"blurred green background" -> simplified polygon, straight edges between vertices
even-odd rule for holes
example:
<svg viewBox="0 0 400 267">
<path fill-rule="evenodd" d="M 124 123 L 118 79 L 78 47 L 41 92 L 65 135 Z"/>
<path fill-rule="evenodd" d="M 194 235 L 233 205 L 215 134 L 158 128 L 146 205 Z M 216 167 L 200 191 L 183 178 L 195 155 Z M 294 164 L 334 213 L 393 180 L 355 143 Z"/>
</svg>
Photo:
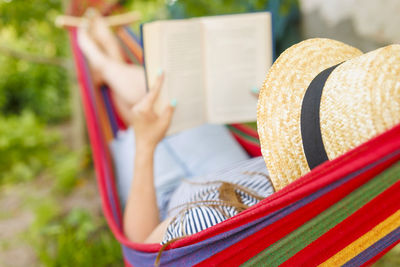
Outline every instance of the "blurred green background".
<svg viewBox="0 0 400 267">
<path fill-rule="evenodd" d="M 82 120 L 77 99 L 77 84 L 66 31 L 55 27 L 54 19 L 68 8 L 70 1 L 54 0 L 0 0 L 0 230 L 0 266 L 122 266 L 122 259 L 120 247 L 111 234 L 101 214 L 101 209 L 93 172 L 90 151 L 86 140 L 78 140 Z M 131 0 L 118 3 L 126 10 L 138 10 L 142 15 L 142 21 L 164 18 L 176 18 L 267 10 L 274 10 L 274 30 L 277 54 L 290 45 L 300 40 L 298 2 L 294 0 L 279 1 L 271 0 L 206 0 Z M 400 254 L 398 246 L 379 262 L 378 266 L 400 266 Z M 83 7 L 86 1 L 74 1 Z M 116 1 L 107 1 L 112 5 Z"/>
</svg>

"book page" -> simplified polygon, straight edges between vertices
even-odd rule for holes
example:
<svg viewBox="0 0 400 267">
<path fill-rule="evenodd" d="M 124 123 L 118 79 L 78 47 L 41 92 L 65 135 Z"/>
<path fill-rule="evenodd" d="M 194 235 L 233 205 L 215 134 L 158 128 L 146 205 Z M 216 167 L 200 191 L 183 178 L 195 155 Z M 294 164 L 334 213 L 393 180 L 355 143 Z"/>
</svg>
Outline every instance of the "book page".
<svg viewBox="0 0 400 267">
<path fill-rule="evenodd" d="M 151 86 L 155 81 L 157 77 L 158 73 L 159 66 L 161 65 L 161 55 L 162 49 L 160 45 L 161 33 L 161 22 L 153 22 L 151 23 L 147 23 L 143 25 L 142 30 L 143 51 L 144 57 L 144 63 L 145 71 L 147 86 L 147 90 L 149 90 Z"/>
<path fill-rule="evenodd" d="M 173 99 L 177 99 L 177 104 L 171 125 L 167 134 L 172 134 L 205 123 L 205 101 L 203 65 L 202 38 L 202 32 L 200 23 L 196 20 L 176 20 L 172 21 L 160 21 L 160 36 L 158 46 L 162 48 L 157 60 L 153 60 L 160 65 L 151 64 L 153 71 L 150 71 L 150 64 L 146 58 L 146 69 L 149 69 L 148 73 L 150 87 L 154 82 L 157 74 L 151 75 L 156 70 L 162 69 L 165 75 L 164 84 L 160 96 L 160 100 L 158 104 L 159 112 Z"/>
<path fill-rule="evenodd" d="M 204 27 L 205 67 L 207 103 L 207 118 L 209 122 L 216 123 L 232 123 L 252 121 L 256 121 L 256 116 L 257 98 L 251 94 L 252 87 L 260 88 L 269 68 L 272 64 L 272 34 L 270 13 L 266 12 L 203 18 L 201 21 Z"/>
</svg>

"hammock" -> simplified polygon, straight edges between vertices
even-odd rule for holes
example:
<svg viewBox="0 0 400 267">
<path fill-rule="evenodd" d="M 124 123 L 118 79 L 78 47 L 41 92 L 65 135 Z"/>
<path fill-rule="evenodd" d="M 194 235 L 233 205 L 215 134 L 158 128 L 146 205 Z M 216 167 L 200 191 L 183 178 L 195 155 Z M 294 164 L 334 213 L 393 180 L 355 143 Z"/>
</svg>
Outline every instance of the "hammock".
<svg viewBox="0 0 400 267">
<path fill-rule="evenodd" d="M 369 265 L 377 260 L 400 241 L 400 124 L 390 130 L 336 159 L 323 164 L 288 186 L 263 200 L 258 204 L 227 220 L 203 231 L 170 244 L 161 255 L 161 266 L 210 266 L 219 265 L 228 266 L 249 265 L 284 266 L 303 265 L 312 266 L 316 265 L 335 266 L 339 265 L 356 266 Z M 108 144 L 119 129 L 126 128 L 115 109 L 107 87 L 94 88 L 89 75 L 88 67 L 82 54 L 77 45 L 76 29 L 70 29 L 70 38 L 80 85 L 82 98 L 89 136 L 93 152 L 94 163 L 104 214 L 113 233 L 121 245 L 126 266 L 153 266 L 161 244 L 140 244 L 129 241 L 123 233 L 121 210 L 115 185 L 112 162 L 108 148 Z M 131 62 L 139 64 L 143 61 L 140 42 L 129 28 L 121 28 L 116 32 Z M 230 129 L 239 141 L 243 145 L 254 155 L 258 155 L 257 136 L 253 125 L 230 125 Z"/>
</svg>

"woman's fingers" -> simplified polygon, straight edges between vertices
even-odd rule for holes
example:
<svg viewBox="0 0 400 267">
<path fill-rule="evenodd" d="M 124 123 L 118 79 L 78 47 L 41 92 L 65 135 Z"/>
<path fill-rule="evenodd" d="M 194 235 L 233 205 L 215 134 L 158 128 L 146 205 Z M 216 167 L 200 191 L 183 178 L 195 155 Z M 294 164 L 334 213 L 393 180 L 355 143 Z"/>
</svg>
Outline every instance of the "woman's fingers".
<svg viewBox="0 0 400 267">
<path fill-rule="evenodd" d="M 154 84 L 150 93 L 150 100 L 148 100 L 152 103 L 150 104 L 154 104 L 158 97 L 160 93 L 164 80 L 164 73 L 160 72 L 160 73 L 157 77 L 155 84 Z"/>
<path fill-rule="evenodd" d="M 176 103 L 175 105 L 170 105 L 167 107 L 165 109 L 162 115 L 162 122 L 166 124 L 163 125 L 169 126 L 171 122 L 175 108 Z"/>
<path fill-rule="evenodd" d="M 140 104 L 142 108 L 150 111 L 151 110 L 152 110 L 155 103 L 159 96 L 164 78 L 164 74 L 160 74 L 157 78 L 156 82 L 153 87 L 151 91 L 148 93 L 147 94 L 139 104 Z"/>
</svg>

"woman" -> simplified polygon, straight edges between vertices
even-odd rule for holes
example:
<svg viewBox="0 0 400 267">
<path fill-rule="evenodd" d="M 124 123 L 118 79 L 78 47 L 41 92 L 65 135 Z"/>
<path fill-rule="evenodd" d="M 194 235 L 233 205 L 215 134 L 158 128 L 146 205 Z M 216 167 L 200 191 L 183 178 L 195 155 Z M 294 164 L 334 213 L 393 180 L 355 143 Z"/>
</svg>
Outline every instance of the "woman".
<svg viewBox="0 0 400 267">
<path fill-rule="evenodd" d="M 334 40 L 317 38 L 304 41 L 289 48 L 279 56 L 269 71 L 261 90 L 257 117 L 258 129 L 264 157 L 271 174 L 272 183 L 278 191 L 326 161 L 334 159 L 400 123 L 400 45 L 390 45 L 365 54 L 353 47 Z M 165 242 L 198 232 L 227 218 L 234 215 L 272 193 L 270 180 L 265 177 L 266 171 L 263 160 L 259 158 L 246 161 L 231 168 L 195 180 L 206 188 L 198 189 L 194 183 L 183 183 L 175 190 L 168 205 L 171 211 L 167 219 L 161 222 L 158 216 L 154 184 L 153 158 L 157 156 L 156 146 L 163 138 L 173 114 L 173 107 L 167 107 L 162 115 L 154 114 L 153 103 L 157 98 L 162 82 L 163 75 L 161 75 L 152 93 L 146 95 L 135 103 L 129 115 L 136 137 L 136 151 L 134 177 L 124 216 L 124 229 L 130 239 L 137 242 Z M 198 140 L 189 140 L 186 145 L 199 144 Z M 210 151 L 219 152 L 217 143 Z M 295 186 L 301 186 L 303 180 L 298 182 Z M 220 153 L 227 157 L 231 155 Z"/>
<path fill-rule="evenodd" d="M 79 45 L 89 61 L 94 81 L 99 85 L 106 82 L 110 87 L 117 107 L 123 118 L 133 129 L 119 135 L 111 145 L 117 175 L 118 187 L 122 202 L 126 203 L 124 211 L 124 232 L 131 241 L 149 243 L 160 242 L 164 243 L 188 235 L 196 233 L 220 222 L 255 204 L 273 192 L 263 158 L 249 159 L 224 126 L 214 125 L 206 125 L 165 138 L 165 134 L 171 121 L 176 103 L 176 100 L 159 115 L 154 112 L 154 105 L 162 86 L 164 76 L 161 72 L 151 93 L 146 93 L 143 68 L 125 64 L 118 43 L 103 19 L 99 16 L 93 15 L 90 24 L 79 29 L 78 36 Z M 195 182 L 181 182 L 183 178 L 189 178 L 193 181 L 192 177 L 196 177 Z M 224 171 L 215 172 L 220 169 Z"/>
</svg>

